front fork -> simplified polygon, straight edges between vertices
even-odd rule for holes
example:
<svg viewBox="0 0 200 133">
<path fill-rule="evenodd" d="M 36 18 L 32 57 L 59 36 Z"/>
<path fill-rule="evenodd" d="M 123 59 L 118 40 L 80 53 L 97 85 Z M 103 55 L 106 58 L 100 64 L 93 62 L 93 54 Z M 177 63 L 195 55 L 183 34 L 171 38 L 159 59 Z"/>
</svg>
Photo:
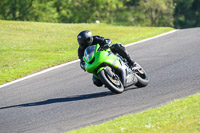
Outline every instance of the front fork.
<svg viewBox="0 0 200 133">
<path fill-rule="evenodd" d="M 126 84 L 126 75 L 127 77 L 126 73 L 126 69 L 125 66 L 126 68 L 125 64 L 123 65 L 122 66 L 120 62 L 120 64 L 116 69 L 115 67 L 116 71 L 119 71 L 117 72 L 121 74 L 120 75 L 116 76 L 116 74 L 112 71 L 111 67 L 108 66 L 102 67 L 97 71 L 97 74 L 102 70 L 104 69 L 108 75 L 114 79 L 115 80 L 119 79 L 118 78 L 118 76 L 119 76 L 121 81 L 124 87 Z"/>
<path fill-rule="evenodd" d="M 125 66 L 127 65 L 120 59 L 117 64 L 118 64 L 116 68 L 114 69 L 118 72 L 116 73 L 121 73 L 117 76 L 115 76 L 117 75 L 113 72 L 111 67 L 107 66 L 102 67 L 98 69 L 97 74 L 96 76 L 94 73 L 95 77 L 99 78 L 98 79 L 100 78 L 97 76 L 100 71 L 104 69 L 109 76 L 116 80 L 118 79 L 118 76 L 119 76 L 122 83 L 124 87 L 131 86 L 129 85 L 135 84 L 137 83 L 137 79 L 135 75 L 136 74 L 132 72 L 133 71 L 128 69 L 131 69 L 127 67 L 129 66 Z M 129 72 L 130 70 L 131 72 Z"/>
</svg>

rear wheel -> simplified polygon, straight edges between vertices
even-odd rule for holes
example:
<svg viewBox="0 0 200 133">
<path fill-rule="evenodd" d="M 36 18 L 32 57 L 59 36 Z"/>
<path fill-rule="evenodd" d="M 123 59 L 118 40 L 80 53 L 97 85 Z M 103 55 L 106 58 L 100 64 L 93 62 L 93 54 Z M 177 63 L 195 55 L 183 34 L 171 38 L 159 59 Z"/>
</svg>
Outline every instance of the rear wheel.
<svg viewBox="0 0 200 133">
<path fill-rule="evenodd" d="M 138 80 L 138 81 L 135 85 L 135 86 L 140 87 L 144 87 L 148 85 L 149 81 L 149 80 L 146 73 L 142 67 L 137 63 L 136 62 L 136 67 L 134 67 L 134 69 L 136 76 Z"/>
<path fill-rule="evenodd" d="M 117 74 L 113 73 L 111 73 L 115 75 L 114 77 L 107 73 L 106 70 L 102 69 L 99 73 L 98 75 L 103 84 L 111 91 L 114 93 L 119 94 L 123 92 L 124 91 L 124 87 L 121 81 L 120 80 L 119 76 Z"/>
</svg>

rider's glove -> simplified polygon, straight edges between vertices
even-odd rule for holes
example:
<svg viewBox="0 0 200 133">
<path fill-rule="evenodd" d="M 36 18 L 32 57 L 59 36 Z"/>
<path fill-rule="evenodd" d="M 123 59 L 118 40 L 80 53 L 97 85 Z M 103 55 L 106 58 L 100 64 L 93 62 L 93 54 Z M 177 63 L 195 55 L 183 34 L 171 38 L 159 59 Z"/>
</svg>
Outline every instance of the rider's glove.
<svg viewBox="0 0 200 133">
<path fill-rule="evenodd" d="M 85 68 L 85 62 L 81 62 L 80 65 L 81 68 L 85 71 L 86 71 Z"/>
<path fill-rule="evenodd" d="M 106 45 L 110 46 L 112 42 L 111 39 L 104 39 L 104 45 Z"/>
<path fill-rule="evenodd" d="M 106 43 L 103 47 L 104 50 L 110 47 L 109 46 L 108 44 L 107 44 Z"/>
</svg>

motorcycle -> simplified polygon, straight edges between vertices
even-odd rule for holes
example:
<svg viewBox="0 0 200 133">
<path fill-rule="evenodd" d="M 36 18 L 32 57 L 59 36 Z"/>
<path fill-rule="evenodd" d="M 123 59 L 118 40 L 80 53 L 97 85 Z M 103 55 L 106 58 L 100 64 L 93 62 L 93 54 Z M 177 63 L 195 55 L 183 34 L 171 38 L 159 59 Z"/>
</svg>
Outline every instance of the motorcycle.
<svg viewBox="0 0 200 133">
<path fill-rule="evenodd" d="M 138 87 L 144 87 L 148 85 L 149 80 L 146 73 L 142 67 L 136 62 L 135 61 L 135 66 L 132 70 L 129 66 L 125 58 L 122 57 L 118 54 L 114 54 L 109 47 L 101 47 L 98 43 L 97 45 L 93 45 L 86 48 L 84 54 L 83 60 L 85 61 L 85 70 L 89 73 L 91 73 L 105 85 L 108 89 L 114 93 L 118 94 L 123 92 L 125 88 L 130 87 L 128 86 L 134 85 Z"/>
</svg>

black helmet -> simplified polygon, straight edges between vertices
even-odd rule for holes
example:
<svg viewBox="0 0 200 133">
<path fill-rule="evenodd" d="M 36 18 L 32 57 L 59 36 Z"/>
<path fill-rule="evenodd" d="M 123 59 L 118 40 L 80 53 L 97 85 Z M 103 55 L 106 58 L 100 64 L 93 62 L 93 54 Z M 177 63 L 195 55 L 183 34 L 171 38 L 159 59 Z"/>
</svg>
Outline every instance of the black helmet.
<svg viewBox="0 0 200 133">
<path fill-rule="evenodd" d="M 86 30 L 81 32 L 80 32 L 77 37 L 77 38 L 80 48 L 84 49 L 85 48 L 92 44 L 93 38 L 91 31 Z"/>
</svg>

